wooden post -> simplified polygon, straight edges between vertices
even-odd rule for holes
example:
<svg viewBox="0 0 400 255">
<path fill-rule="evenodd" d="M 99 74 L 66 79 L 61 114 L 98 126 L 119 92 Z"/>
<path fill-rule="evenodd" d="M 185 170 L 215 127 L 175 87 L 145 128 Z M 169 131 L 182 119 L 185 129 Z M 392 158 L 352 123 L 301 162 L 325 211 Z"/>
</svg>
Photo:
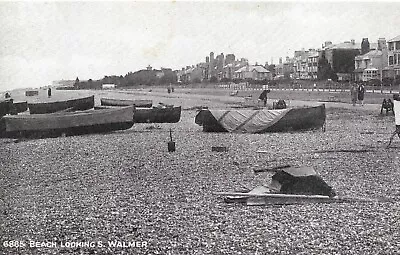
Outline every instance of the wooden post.
<svg viewBox="0 0 400 255">
<path fill-rule="evenodd" d="M 173 142 L 172 137 L 172 130 L 170 127 L 170 141 L 168 143 L 168 151 L 170 152 L 174 152 L 175 150 L 175 142 Z"/>
</svg>

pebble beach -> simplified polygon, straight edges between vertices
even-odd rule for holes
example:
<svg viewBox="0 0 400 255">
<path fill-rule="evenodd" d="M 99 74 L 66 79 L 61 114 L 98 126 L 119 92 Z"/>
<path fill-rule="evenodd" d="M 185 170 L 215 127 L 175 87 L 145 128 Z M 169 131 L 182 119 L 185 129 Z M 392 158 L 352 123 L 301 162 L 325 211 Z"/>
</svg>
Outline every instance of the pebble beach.
<svg viewBox="0 0 400 255">
<path fill-rule="evenodd" d="M 205 106 L 222 109 L 246 102 L 242 97 L 230 97 L 228 92 L 204 94 L 177 90 L 169 95 L 165 90 L 94 91 L 79 91 L 73 96 L 95 94 L 97 103 L 100 97 L 152 99 L 154 104 L 160 103 L 182 105 L 183 109 L 179 123 L 134 124 L 131 129 L 112 133 L 18 141 L 0 138 L 0 254 L 260 254 L 398 254 L 400 250 L 400 141 L 396 136 L 390 148 L 385 148 L 395 127 L 393 115 L 380 115 L 380 105 L 373 103 L 354 107 L 347 103 L 327 103 L 326 129 L 303 132 L 255 134 L 205 133 L 194 122 L 197 107 Z M 344 203 L 261 206 L 248 206 L 241 204 L 228 204 L 213 192 L 236 191 L 270 183 L 271 173 L 253 173 L 257 169 L 285 165 L 312 166 L 339 196 L 376 199 L 372 202 L 352 202 Z M 291 100 L 291 106 L 316 105 L 322 102 Z M 176 152 L 168 152 L 167 144 L 170 139 L 170 128 L 176 145 Z M 227 152 L 212 152 L 211 146 L 227 146 Z M 53 100 L 66 96 L 67 91 L 54 91 Z M 343 150 L 365 150 L 362 152 L 343 152 Z"/>
</svg>

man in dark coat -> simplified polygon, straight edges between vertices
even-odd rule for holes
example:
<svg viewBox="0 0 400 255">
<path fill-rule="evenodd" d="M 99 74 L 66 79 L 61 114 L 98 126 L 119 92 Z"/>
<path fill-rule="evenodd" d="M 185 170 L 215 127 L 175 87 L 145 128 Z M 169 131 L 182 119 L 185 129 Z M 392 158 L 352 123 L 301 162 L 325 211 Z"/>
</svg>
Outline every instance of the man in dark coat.
<svg viewBox="0 0 400 255">
<path fill-rule="evenodd" d="M 360 84 L 358 88 L 358 100 L 362 103 L 360 104 L 364 105 L 363 100 L 364 102 L 364 97 L 365 89 L 363 84 Z"/>
<path fill-rule="evenodd" d="M 269 89 L 267 90 L 262 90 L 264 91 L 260 94 L 259 99 L 263 101 L 264 103 L 264 108 L 267 104 L 267 95 L 270 91 Z"/>
</svg>

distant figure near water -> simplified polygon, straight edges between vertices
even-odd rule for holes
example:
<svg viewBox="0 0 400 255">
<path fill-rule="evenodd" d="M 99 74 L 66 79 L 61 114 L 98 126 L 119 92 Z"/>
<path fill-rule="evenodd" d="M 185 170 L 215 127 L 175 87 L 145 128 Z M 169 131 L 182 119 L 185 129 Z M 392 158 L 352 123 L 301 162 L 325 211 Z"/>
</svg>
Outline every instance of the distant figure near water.
<svg viewBox="0 0 400 255">
<path fill-rule="evenodd" d="M 52 94 L 51 88 L 48 88 L 48 97 L 51 97 L 51 92 Z"/>
<path fill-rule="evenodd" d="M 10 93 L 8 91 L 7 93 L 6 91 L 5 96 L 6 99 L 11 97 Z"/>
</svg>

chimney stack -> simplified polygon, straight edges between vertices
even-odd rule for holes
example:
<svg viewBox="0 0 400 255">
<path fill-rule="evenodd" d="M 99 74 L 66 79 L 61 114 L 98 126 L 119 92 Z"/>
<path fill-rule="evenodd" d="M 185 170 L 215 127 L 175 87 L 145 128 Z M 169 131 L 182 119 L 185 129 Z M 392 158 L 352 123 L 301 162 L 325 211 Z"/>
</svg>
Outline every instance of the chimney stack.
<svg viewBox="0 0 400 255">
<path fill-rule="evenodd" d="M 378 41 L 378 50 L 382 50 L 387 49 L 387 45 L 386 40 L 385 38 L 379 38 Z"/>
<path fill-rule="evenodd" d="M 325 47 L 327 47 L 333 44 L 332 43 L 331 41 L 330 41 L 325 41 Z"/>
<path fill-rule="evenodd" d="M 361 48 L 361 54 L 363 55 L 369 52 L 370 50 L 370 44 L 368 40 L 368 38 L 364 38 L 362 39 Z"/>
</svg>

